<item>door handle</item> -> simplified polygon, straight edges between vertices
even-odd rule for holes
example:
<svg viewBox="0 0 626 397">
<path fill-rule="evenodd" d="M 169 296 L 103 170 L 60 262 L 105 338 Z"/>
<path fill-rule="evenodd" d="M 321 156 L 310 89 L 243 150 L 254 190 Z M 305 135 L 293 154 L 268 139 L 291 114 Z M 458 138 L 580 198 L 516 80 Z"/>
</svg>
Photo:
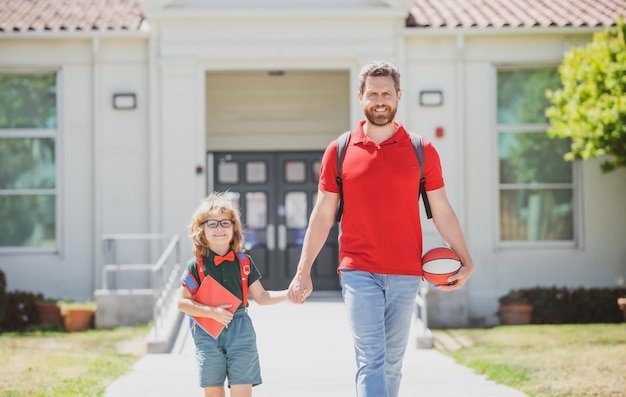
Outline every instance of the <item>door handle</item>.
<svg viewBox="0 0 626 397">
<path fill-rule="evenodd" d="M 286 225 L 282 224 L 278 226 L 278 244 L 279 250 L 283 251 L 286 249 L 287 245 L 287 230 Z"/>
<path fill-rule="evenodd" d="M 275 248 L 275 228 L 273 224 L 268 224 L 267 228 L 266 229 L 266 239 L 267 247 L 269 251 L 273 251 Z"/>
</svg>

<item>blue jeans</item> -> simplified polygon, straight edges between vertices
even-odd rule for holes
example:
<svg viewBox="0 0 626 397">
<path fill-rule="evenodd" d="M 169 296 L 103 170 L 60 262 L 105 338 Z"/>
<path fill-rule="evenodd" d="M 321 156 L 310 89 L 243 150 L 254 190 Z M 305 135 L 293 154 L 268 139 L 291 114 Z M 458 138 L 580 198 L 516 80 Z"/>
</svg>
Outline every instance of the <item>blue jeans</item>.
<svg viewBox="0 0 626 397">
<path fill-rule="evenodd" d="M 357 365 L 356 386 L 358 397 L 397 397 L 402 376 L 401 371 L 404 355 L 407 345 L 414 307 L 419 284 L 419 276 L 409 276 L 387 275 L 358 271 L 341 271 L 342 293 L 353 338 Z"/>
</svg>

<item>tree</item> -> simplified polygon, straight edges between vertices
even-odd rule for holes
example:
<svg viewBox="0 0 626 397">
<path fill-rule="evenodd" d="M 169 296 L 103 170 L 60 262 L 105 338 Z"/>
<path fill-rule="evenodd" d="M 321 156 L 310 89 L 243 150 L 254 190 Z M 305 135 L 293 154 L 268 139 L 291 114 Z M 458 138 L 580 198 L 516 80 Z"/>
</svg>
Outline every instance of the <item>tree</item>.
<svg viewBox="0 0 626 397">
<path fill-rule="evenodd" d="M 561 78 L 562 87 L 556 90 L 547 90 L 546 94 L 552 105 L 545 110 L 552 126 L 548 131 L 551 137 L 571 138 L 571 151 L 565 155 L 565 160 L 586 159 L 604 157 L 600 167 L 603 172 L 608 172 L 620 167 L 626 167 L 626 26 L 621 16 L 617 22 L 617 26 L 594 34 L 592 42 L 583 47 L 573 49 L 565 55 L 563 61 L 558 70 Z"/>
</svg>

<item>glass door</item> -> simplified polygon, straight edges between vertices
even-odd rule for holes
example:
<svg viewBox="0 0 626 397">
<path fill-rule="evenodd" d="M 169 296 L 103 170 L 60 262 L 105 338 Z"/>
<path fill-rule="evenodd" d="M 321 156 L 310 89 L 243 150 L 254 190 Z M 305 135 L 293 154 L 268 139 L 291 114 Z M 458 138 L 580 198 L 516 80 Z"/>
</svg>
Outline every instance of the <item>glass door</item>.
<svg viewBox="0 0 626 397">
<path fill-rule="evenodd" d="M 316 198 L 319 169 L 322 152 L 287 152 L 283 153 L 269 152 L 234 152 L 228 153 L 217 152 L 208 154 L 208 190 L 225 191 L 240 211 L 245 231 L 244 246 L 263 275 L 263 283 L 266 289 L 280 289 L 287 288 L 294 274 L 298 262 L 309 217 Z M 315 290 L 340 290 L 338 278 L 336 271 L 338 263 L 338 233 L 336 224 L 332 229 L 325 245 L 318 256 L 313 268 L 312 275 Z"/>
</svg>

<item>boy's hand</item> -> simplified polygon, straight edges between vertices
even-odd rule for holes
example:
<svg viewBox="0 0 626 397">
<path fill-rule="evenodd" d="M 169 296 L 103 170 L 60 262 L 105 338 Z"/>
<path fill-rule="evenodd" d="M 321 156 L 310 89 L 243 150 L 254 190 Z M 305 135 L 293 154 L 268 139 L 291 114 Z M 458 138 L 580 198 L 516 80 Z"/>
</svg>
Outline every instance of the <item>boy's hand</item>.
<svg viewBox="0 0 626 397">
<path fill-rule="evenodd" d="M 232 320 L 234 315 L 230 311 L 226 310 L 231 307 L 232 307 L 232 304 L 225 304 L 218 307 L 214 308 L 213 313 L 213 319 L 224 325 L 228 325 Z"/>
</svg>

